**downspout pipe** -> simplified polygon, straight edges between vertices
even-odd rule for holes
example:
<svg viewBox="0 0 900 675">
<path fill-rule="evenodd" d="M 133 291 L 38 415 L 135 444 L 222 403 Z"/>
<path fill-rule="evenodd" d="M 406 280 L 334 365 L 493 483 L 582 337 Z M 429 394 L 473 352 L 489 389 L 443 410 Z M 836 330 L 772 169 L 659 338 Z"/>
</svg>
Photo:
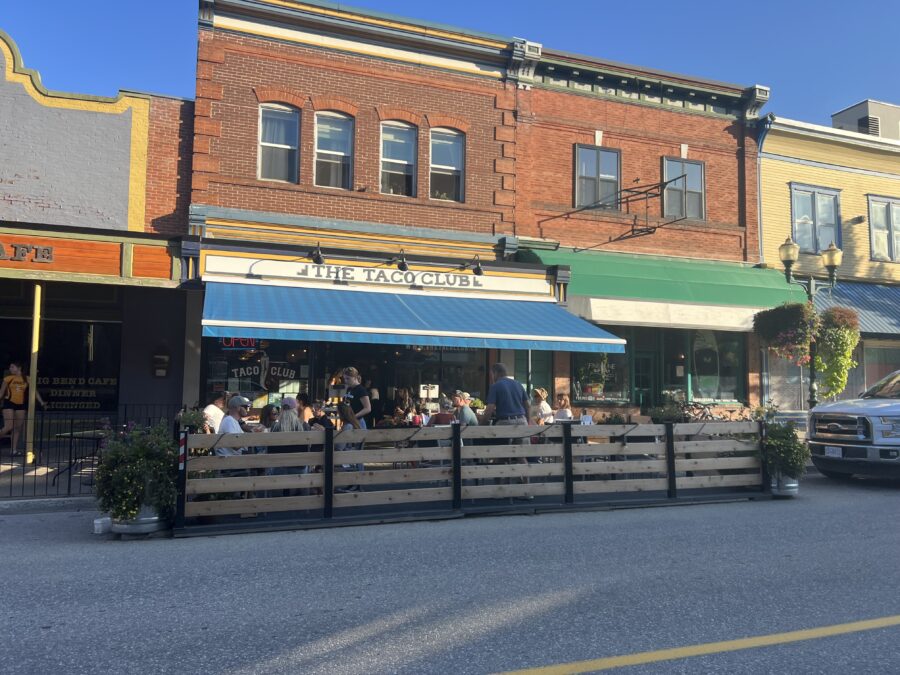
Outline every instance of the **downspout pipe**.
<svg viewBox="0 0 900 675">
<path fill-rule="evenodd" d="M 757 189 L 758 239 L 759 261 L 760 266 L 765 263 L 765 257 L 763 245 L 763 222 L 762 199 L 762 179 L 761 166 L 763 151 L 763 145 L 768 132 L 772 124 L 775 120 L 775 115 L 769 112 L 762 120 L 762 127 L 759 133 L 757 144 Z"/>
</svg>

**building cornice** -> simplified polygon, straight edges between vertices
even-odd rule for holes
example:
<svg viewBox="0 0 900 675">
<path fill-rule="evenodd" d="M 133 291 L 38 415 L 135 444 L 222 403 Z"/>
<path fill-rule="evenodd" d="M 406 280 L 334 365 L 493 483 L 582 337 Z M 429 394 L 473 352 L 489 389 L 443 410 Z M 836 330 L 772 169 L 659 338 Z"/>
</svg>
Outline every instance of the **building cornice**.
<svg viewBox="0 0 900 675">
<path fill-rule="evenodd" d="M 900 153 L 900 141 L 871 136 L 859 133 L 775 116 L 770 114 L 767 118 L 770 131 L 809 137 L 824 141 L 851 145 L 863 148 L 879 150 L 883 152 Z"/>
</svg>

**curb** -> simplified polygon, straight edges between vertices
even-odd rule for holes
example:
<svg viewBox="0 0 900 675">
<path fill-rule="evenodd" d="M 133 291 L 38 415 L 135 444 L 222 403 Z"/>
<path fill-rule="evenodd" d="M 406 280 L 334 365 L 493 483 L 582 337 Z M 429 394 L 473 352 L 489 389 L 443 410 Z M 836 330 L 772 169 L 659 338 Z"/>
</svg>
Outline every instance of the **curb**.
<svg viewBox="0 0 900 675">
<path fill-rule="evenodd" d="M 96 499 L 92 497 L 68 497 L 66 498 L 48 498 L 26 499 L 0 500 L 0 516 L 9 515 L 71 511 L 97 511 Z"/>
</svg>

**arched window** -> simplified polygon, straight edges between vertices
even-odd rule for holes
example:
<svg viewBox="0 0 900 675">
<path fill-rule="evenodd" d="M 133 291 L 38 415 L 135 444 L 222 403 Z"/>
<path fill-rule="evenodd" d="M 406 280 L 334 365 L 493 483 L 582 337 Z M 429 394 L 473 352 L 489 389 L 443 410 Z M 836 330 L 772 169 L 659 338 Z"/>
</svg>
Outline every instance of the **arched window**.
<svg viewBox="0 0 900 675">
<path fill-rule="evenodd" d="M 297 183 L 298 177 L 299 111 L 291 107 L 272 103 L 268 103 L 260 106 L 259 119 L 259 140 L 258 173 L 260 179 L 287 181 Z"/>
<path fill-rule="evenodd" d="M 315 185 L 320 186 L 347 189 L 352 187 L 353 154 L 354 148 L 354 121 L 352 117 L 341 113 L 330 111 L 316 112 L 315 123 L 315 143 L 316 147 L 315 168 Z"/>
<path fill-rule="evenodd" d="M 398 121 L 388 121 L 381 124 L 381 192 L 387 194 L 410 196 L 416 196 L 417 139 L 418 129 L 413 125 Z"/>
<path fill-rule="evenodd" d="M 435 199 L 448 200 L 460 202 L 464 201 L 465 169 L 465 134 L 457 130 L 446 128 L 435 128 L 431 130 L 430 175 L 430 198 Z"/>
</svg>

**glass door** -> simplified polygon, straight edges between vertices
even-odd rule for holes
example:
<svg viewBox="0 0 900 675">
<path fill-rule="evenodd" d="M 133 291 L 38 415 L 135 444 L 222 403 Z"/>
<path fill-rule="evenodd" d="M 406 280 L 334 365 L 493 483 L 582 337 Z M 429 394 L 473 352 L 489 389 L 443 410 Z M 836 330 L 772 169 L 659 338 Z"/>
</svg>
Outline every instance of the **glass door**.
<svg viewBox="0 0 900 675">
<path fill-rule="evenodd" d="M 656 394 L 658 390 L 657 379 L 657 355 L 652 352 L 636 352 L 634 359 L 634 402 L 640 406 L 642 413 L 656 405 Z"/>
</svg>

